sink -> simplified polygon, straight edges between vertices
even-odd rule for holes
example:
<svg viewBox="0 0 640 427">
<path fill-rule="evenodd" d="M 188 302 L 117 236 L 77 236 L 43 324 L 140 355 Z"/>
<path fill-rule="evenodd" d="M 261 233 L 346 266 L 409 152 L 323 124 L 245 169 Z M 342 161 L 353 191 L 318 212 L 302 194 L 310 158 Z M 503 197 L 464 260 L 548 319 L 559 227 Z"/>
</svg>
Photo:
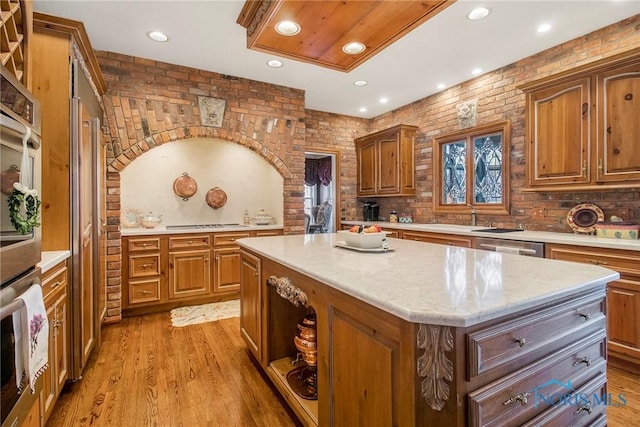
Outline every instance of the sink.
<svg viewBox="0 0 640 427">
<path fill-rule="evenodd" d="M 513 232 L 524 231 L 523 229 L 519 229 L 501 228 L 489 228 L 485 229 L 476 229 L 471 231 L 477 232 L 496 233 L 508 233 Z"/>
</svg>

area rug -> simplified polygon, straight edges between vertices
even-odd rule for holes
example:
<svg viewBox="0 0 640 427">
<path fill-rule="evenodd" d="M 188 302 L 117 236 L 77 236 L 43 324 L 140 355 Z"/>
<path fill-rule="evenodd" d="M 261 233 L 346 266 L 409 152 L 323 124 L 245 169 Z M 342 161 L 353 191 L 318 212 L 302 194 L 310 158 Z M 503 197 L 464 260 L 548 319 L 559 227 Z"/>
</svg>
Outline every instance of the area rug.
<svg viewBox="0 0 640 427">
<path fill-rule="evenodd" d="M 176 327 L 180 327 L 208 322 L 235 317 L 239 317 L 240 311 L 240 304 L 239 300 L 232 300 L 217 303 L 213 303 L 195 306 L 182 307 L 171 310 L 171 316 L 172 326 Z"/>
</svg>

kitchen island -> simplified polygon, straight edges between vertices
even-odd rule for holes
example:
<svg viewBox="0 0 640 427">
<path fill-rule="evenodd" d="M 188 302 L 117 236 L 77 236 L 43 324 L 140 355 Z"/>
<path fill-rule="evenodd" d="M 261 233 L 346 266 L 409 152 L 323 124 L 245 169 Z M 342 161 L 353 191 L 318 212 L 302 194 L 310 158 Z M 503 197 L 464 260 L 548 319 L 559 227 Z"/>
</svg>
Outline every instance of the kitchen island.
<svg viewBox="0 0 640 427">
<path fill-rule="evenodd" d="M 389 252 L 360 252 L 334 246 L 340 241 L 338 234 L 325 234 L 241 239 L 241 332 L 254 357 L 305 425 L 357 425 L 438 426 L 552 424 L 604 425 L 607 407 L 590 398 L 572 405 L 555 404 L 546 397 L 567 393 L 566 386 L 585 396 L 606 394 L 606 284 L 620 276 L 616 272 L 596 266 L 579 266 L 573 263 L 391 239 Z M 317 400 L 305 400 L 293 392 L 286 377 L 298 352 L 293 342 L 300 322 L 308 314 L 315 314 L 317 329 Z"/>
</svg>

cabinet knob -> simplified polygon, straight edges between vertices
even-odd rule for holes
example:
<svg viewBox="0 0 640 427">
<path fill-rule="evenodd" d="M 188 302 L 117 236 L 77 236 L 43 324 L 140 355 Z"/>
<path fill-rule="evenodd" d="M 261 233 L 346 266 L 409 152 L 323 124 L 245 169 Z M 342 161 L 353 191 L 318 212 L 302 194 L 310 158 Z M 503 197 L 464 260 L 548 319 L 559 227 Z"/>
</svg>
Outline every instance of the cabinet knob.
<svg viewBox="0 0 640 427">
<path fill-rule="evenodd" d="M 582 108 L 582 114 L 583 116 L 587 114 L 589 109 L 588 103 L 583 103 Z"/>
<path fill-rule="evenodd" d="M 150 268 L 154 266 L 154 264 L 148 263 L 144 264 L 143 263 L 140 267 L 145 269 Z"/>
<path fill-rule="evenodd" d="M 590 400 L 589 402 L 588 400 L 587 404 L 580 406 L 574 413 L 574 415 L 576 415 L 583 411 L 587 412 L 589 415 L 592 414 L 592 409 Z"/>
<path fill-rule="evenodd" d="M 578 312 L 577 315 L 584 318 L 585 322 L 586 321 L 590 319 L 590 314 L 581 312 Z"/>
<path fill-rule="evenodd" d="M 526 341 L 524 337 L 518 337 L 514 339 L 514 342 L 518 344 L 519 347 L 524 347 L 526 343 Z"/>
<path fill-rule="evenodd" d="M 530 393 L 526 392 L 511 397 L 505 401 L 504 400 L 503 405 L 509 405 L 512 403 L 517 402 L 521 404 L 521 406 L 525 406 L 528 402 L 528 398 L 530 395 Z"/>
<path fill-rule="evenodd" d="M 187 242 L 189 245 L 193 244 L 193 242 L 194 241 L 190 240 Z"/>
<path fill-rule="evenodd" d="M 576 366 L 583 363 L 588 367 L 592 365 L 591 364 L 590 356 L 585 356 L 575 361 L 572 365 L 572 366 Z"/>
<path fill-rule="evenodd" d="M 598 170 L 601 172 L 603 172 L 604 168 L 603 165 L 603 161 L 601 157 L 598 162 Z"/>
</svg>

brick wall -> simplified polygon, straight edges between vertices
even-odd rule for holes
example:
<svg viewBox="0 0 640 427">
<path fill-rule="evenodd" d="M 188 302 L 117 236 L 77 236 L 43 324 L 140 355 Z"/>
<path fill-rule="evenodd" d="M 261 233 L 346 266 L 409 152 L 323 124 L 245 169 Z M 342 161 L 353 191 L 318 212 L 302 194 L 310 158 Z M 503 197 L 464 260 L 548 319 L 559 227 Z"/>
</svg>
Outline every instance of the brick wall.
<svg viewBox="0 0 640 427">
<path fill-rule="evenodd" d="M 108 180 L 107 187 L 108 256 L 107 263 L 107 321 L 118 321 L 121 315 L 121 242 L 119 229 L 120 201 L 120 172 L 138 157 L 157 146 L 173 141 L 198 137 L 216 138 L 236 143 L 256 152 L 272 165 L 284 178 L 284 221 L 285 233 L 303 231 L 303 192 L 305 133 L 305 104 L 303 91 L 140 58 L 105 52 L 97 52 L 98 61 L 110 89 L 103 99 L 106 121 L 103 131 L 107 149 Z M 222 127 L 201 126 L 197 96 L 213 97 L 226 100 L 226 107 Z M 243 173 L 240 166 L 237 173 Z"/>
<path fill-rule="evenodd" d="M 298 90 L 144 59 L 104 52 L 96 53 L 110 90 L 104 98 L 106 121 L 103 129 L 108 152 L 107 200 L 108 204 L 108 304 L 107 321 L 117 321 L 121 314 L 121 249 L 119 225 L 120 205 L 120 172 L 132 161 L 157 145 L 192 137 L 213 137 L 237 143 L 257 152 L 273 165 L 284 178 L 284 217 L 285 233 L 299 233 L 303 227 L 303 201 L 304 151 L 338 152 L 341 166 L 340 171 L 341 218 L 361 219 L 361 201 L 355 199 L 356 179 L 354 138 L 401 123 L 420 127 L 417 137 L 417 197 L 379 199 L 382 216 L 393 210 L 411 210 L 417 222 L 464 222 L 470 219 L 468 215 L 436 215 L 432 214 L 432 138 L 458 130 L 455 106 L 464 101 L 478 99 L 478 124 L 509 119 L 512 126 L 511 155 L 511 217 L 479 217 L 480 223 L 492 222 L 496 225 L 511 226 L 522 223 L 529 229 L 571 232 L 565 222 L 566 212 L 577 203 L 591 201 L 601 206 L 608 215 L 616 214 L 625 218 L 640 220 L 640 191 L 632 190 L 574 193 L 524 193 L 524 94 L 515 87 L 520 84 L 639 46 L 640 16 L 636 16 L 479 77 L 370 120 L 304 109 L 304 93 Z M 227 104 L 222 127 L 214 128 L 200 125 L 197 95 L 226 99 Z"/>
<path fill-rule="evenodd" d="M 566 214 L 574 205 L 584 202 L 594 202 L 603 209 L 606 216 L 617 215 L 625 219 L 640 221 L 640 191 L 636 189 L 611 191 L 523 193 L 525 181 L 524 173 L 525 94 L 516 87 L 522 83 L 550 75 L 640 46 L 640 14 L 625 20 L 463 83 L 373 119 L 371 125 L 372 130 L 384 129 L 400 123 L 415 125 L 420 128 L 417 137 L 417 197 L 407 198 L 377 199 L 381 206 L 381 215 L 387 216 L 392 209 L 412 211 L 417 222 L 449 222 L 468 223 L 471 215 L 432 214 L 432 138 L 459 130 L 455 106 L 461 102 L 478 99 L 477 125 L 510 119 L 512 136 L 511 143 L 511 216 L 495 216 L 481 215 L 477 218 L 480 224 L 492 223 L 497 226 L 513 226 L 523 223 L 527 229 L 563 232 L 572 232 L 566 223 Z"/>
</svg>

